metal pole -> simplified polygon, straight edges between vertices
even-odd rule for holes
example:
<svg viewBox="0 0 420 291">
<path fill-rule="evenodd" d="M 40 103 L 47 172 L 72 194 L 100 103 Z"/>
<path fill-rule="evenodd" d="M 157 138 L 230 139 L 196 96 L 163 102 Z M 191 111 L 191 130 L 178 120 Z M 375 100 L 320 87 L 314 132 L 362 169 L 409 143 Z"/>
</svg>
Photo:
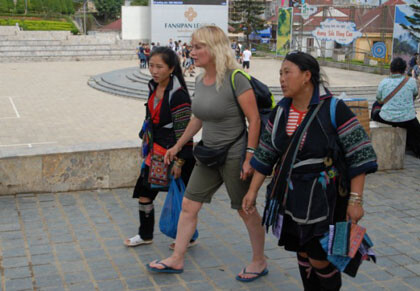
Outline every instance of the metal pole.
<svg viewBox="0 0 420 291">
<path fill-rule="evenodd" d="M 83 9 L 84 13 L 84 22 L 83 20 L 84 24 L 84 34 L 87 35 L 86 26 L 86 11 L 87 1 L 89 0 L 85 0 L 84 3 L 84 11 Z"/>
</svg>

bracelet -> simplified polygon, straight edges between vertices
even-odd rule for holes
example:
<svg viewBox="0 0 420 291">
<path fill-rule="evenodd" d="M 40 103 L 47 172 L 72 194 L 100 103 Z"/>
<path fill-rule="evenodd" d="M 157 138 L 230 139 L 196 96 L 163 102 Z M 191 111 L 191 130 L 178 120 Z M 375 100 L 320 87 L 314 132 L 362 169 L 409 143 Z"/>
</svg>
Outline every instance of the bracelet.
<svg viewBox="0 0 420 291">
<path fill-rule="evenodd" d="M 180 168 L 185 164 L 185 160 L 180 158 L 178 158 L 174 163 L 174 165 Z"/>
<path fill-rule="evenodd" d="M 247 147 L 246 150 L 246 152 L 254 154 L 252 153 L 255 153 L 256 149 L 252 147 Z"/>
<path fill-rule="evenodd" d="M 350 195 L 353 196 L 361 197 L 362 195 L 356 192 L 350 192 Z"/>
</svg>

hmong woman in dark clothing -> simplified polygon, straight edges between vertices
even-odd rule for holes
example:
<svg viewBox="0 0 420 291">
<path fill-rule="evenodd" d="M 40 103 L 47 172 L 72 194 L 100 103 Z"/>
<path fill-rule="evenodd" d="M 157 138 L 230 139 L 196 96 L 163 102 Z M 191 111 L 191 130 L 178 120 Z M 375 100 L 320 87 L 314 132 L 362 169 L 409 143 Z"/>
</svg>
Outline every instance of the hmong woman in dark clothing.
<svg viewBox="0 0 420 291">
<path fill-rule="evenodd" d="M 284 246 L 286 250 L 296 252 L 304 290 L 339 290 L 341 286 L 341 273 L 327 261 L 327 257 L 318 240 L 329 230 L 329 225 L 351 218 L 352 223 L 357 223 L 364 215 L 362 204 L 365 175 L 377 170 L 376 156 L 368 136 L 352 112 L 343 101 L 335 99 L 323 84 L 320 75 L 320 68 L 318 63 L 311 55 L 300 52 L 292 52 L 287 55 L 280 70 L 280 83 L 285 97 L 279 102 L 262 134 L 259 146 L 251 162 L 255 172 L 248 192 L 243 201 L 243 208 L 249 212 L 255 211 L 255 203 L 258 191 L 267 175 L 271 175 L 273 167 L 277 164 L 274 177 L 267 189 L 267 198 L 264 212 L 263 223 L 267 229 L 271 226 L 279 239 L 279 245 Z"/>
<path fill-rule="evenodd" d="M 170 48 L 162 47 L 158 47 L 153 50 L 150 57 L 149 68 L 152 78 L 149 83 L 149 97 L 146 105 L 146 117 L 152 124 L 152 136 L 153 143 L 145 144 L 146 134 L 142 131 L 140 134 L 143 141 L 143 146 L 163 151 L 172 147 L 183 133 L 191 117 L 191 101 L 189 95 L 179 62 L 177 55 Z M 145 163 L 134 189 L 133 198 L 139 198 L 139 213 L 140 225 L 138 235 L 125 240 L 124 244 L 128 246 L 135 246 L 152 243 L 154 226 L 154 209 L 153 202 L 160 190 L 152 188 L 148 180 L 150 161 L 150 149 L 149 154 L 145 159 Z M 176 178 L 182 177 L 185 184 L 187 184 L 195 163 L 192 153 L 192 139 L 182 149 L 178 154 L 176 160 L 171 169 L 171 174 Z M 171 248 L 175 247 L 171 244 Z"/>
</svg>

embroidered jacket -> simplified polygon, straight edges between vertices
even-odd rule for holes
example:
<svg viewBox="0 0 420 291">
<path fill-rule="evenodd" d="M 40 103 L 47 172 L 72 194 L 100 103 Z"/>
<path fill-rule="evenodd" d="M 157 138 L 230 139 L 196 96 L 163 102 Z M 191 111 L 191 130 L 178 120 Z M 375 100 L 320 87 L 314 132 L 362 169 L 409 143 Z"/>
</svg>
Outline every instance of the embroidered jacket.
<svg viewBox="0 0 420 291">
<path fill-rule="evenodd" d="M 268 188 L 267 197 L 272 200 L 277 199 L 281 213 L 286 213 L 296 222 L 303 225 L 308 225 L 322 222 L 318 227 L 312 228 L 310 232 L 324 233 L 329 224 L 336 220 L 334 213 L 338 194 L 336 180 L 337 175 L 345 175 L 349 180 L 363 173 L 371 173 L 377 170 L 376 156 L 368 136 L 353 113 L 342 100 L 338 100 L 336 107 L 336 128 L 332 125 L 330 113 L 331 94 L 325 87 L 321 86 L 315 89 L 310 104 L 310 108 L 316 107 L 322 101 L 323 103 L 307 131 L 303 144 L 298 144 L 299 148 L 291 171 L 291 175 L 284 189 L 277 189 L 272 181 Z M 291 139 L 286 132 L 286 128 L 290 107 L 292 102 L 292 98 L 283 98 L 273 111 L 262 133 L 259 145 L 251 162 L 251 166 L 260 173 L 267 175 L 271 174 L 275 165 L 283 158 Z M 345 173 L 339 173 L 337 165 L 325 163 L 327 157 L 331 157 L 341 152 Z M 279 193 L 271 193 L 275 190 Z M 277 172 L 281 169 L 277 168 Z"/>
<path fill-rule="evenodd" d="M 174 145 L 184 132 L 191 118 L 191 100 L 187 91 L 183 89 L 179 81 L 176 76 L 173 76 L 167 86 L 165 90 L 160 111 L 159 120 L 159 124 L 153 124 L 153 142 L 157 143 L 163 147 L 168 149 Z M 191 139 L 176 156 L 185 159 L 193 159 L 192 150 L 193 143 Z M 149 83 L 149 100 L 156 88 L 158 84 L 152 80 Z M 146 102 L 145 104 L 146 108 L 146 118 L 150 118 L 150 113 Z"/>
</svg>

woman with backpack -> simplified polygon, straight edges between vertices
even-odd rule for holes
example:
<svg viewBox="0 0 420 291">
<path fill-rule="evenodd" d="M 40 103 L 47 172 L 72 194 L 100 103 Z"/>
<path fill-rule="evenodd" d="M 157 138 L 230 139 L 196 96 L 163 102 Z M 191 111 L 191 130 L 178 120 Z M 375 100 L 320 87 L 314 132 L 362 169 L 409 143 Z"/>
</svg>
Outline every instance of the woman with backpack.
<svg viewBox="0 0 420 291">
<path fill-rule="evenodd" d="M 267 188 L 266 204 L 262 223 L 267 229 L 271 226 L 279 239 L 278 245 L 297 253 L 298 264 L 304 290 L 339 290 L 341 286 L 341 273 L 327 259 L 327 254 L 321 246 L 320 240 L 335 222 L 349 220 L 355 224 L 363 217 L 363 191 L 365 175 L 377 171 L 376 156 L 368 136 L 353 113 L 342 100 L 334 99 L 322 81 L 319 64 L 311 55 L 301 52 L 291 52 L 286 55 L 280 71 L 280 82 L 284 97 L 273 111 L 267 124 L 262 133 L 259 145 L 251 162 L 255 172 L 248 192 L 243 201 L 242 207 L 248 213 L 256 212 L 255 205 L 258 192 L 266 177 L 271 174 L 276 165 L 273 179 Z"/>
<path fill-rule="evenodd" d="M 241 207 L 243 198 L 248 189 L 253 171 L 249 163 L 257 146 L 260 128 L 260 121 L 255 97 L 249 80 L 240 73 L 234 77 L 236 101 L 231 86 L 231 76 L 233 71 L 238 68 L 228 37 L 221 29 L 215 26 L 205 26 L 196 30 L 192 36 L 192 45 L 191 58 L 195 60 L 195 65 L 203 68 L 205 72 L 196 79 L 195 96 L 192 106 L 192 110 L 194 115 L 183 135 L 172 148 L 167 151 L 165 161 L 169 164 L 187 141 L 189 141 L 202 127 L 202 141 L 196 146 L 194 151 L 197 162 L 186 189 L 183 201 L 181 214 L 179 220 L 175 251 L 170 257 L 160 261 L 154 261 L 147 265 L 149 271 L 163 273 L 179 273 L 183 272 L 184 263 L 187 246 L 196 228 L 198 215 L 203 203 L 210 203 L 213 195 L 220 187 L 224 183 L 231 201 L 231 208 L 236 210 L 245 223 L 250 237 L 253 254 L 252 262 L 238 274 L 237 280 L 248 282 L 252 281 L 268 273 L 267 264 L 264 254 L 264 231 L 261 225 L 261 217 L 257 212 L 247 215 Z M 203 151 L 208 154 L 215 155 L 206 162 L 202 155 Z M 247 118 L 249 125 L 247 134 L 243 114 Z M 202 152 L 198 155 L 197 148 L 201 148 Z M 246 153 L 243 163 L 242 158 L 246 148 Z M 219 154 L 226 159 L 220 158 Z"/>
<path fill-rule="evenodd" d="M 148 132 L 144 127 L 140 133 L 143 143 L 143 149 L 148 148 L 148 154 L 144 157 L 145 162 L 140 175 L 134 189 L 133 198 L 139 199 L 139 217 L 140 225 L 138 234 L 123 241 L 126 246 L 133 247 L 145 244 L 149 244 L 153 242 L 153 236 L 155 217 L 154 207 L 153 202 L 160 190 L 154 187 L 149 181 L 149 176 L 152 152 L 164 152 L 175 144 L 184 132 L 191 117 L 191 101 L 185 81 L 183 77 L 178 57 L 174 51 L 170 48 L 164 47 L 155 47 L 151 53 L 149 64 L 149 68 L 152 78 L 149 82 L 149 97 L 146 106 L 146 122 L 151 130 Z M 194 166 L 195 162 L 192 152 L 192 139 L 188 139 L 183 145 L 177 153 L 175 162 L 171 168 L 171 174 L 175 178 L 181 177 L 185 184 L 187 184 Z M 191 240 L 188 246 L 194 245 L 195 241 Z"/>
</svg>

